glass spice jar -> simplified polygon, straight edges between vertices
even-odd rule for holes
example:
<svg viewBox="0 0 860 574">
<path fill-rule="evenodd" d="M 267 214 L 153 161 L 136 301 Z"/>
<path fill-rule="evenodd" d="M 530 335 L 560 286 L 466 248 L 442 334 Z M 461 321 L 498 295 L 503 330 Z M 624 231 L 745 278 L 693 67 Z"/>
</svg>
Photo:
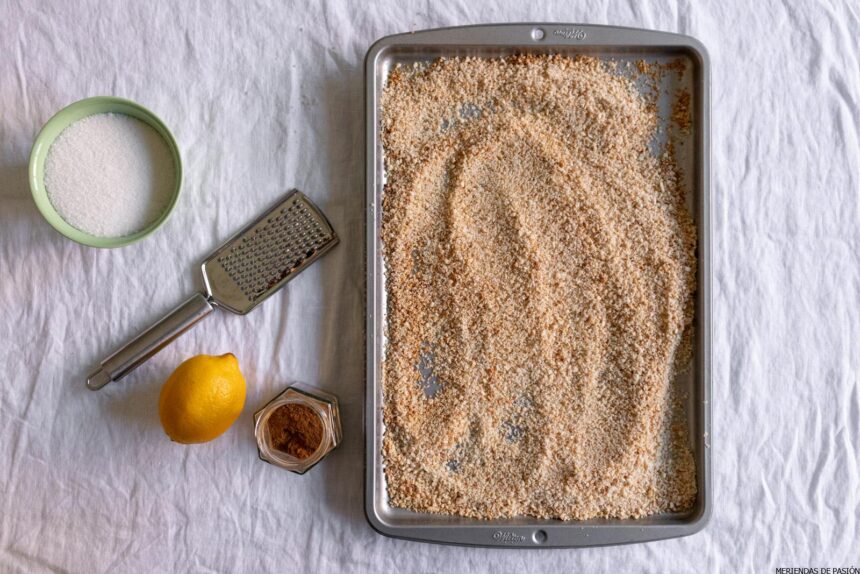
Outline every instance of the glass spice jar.
<svg viewBox="0 0 860 574">
<path fill-rule="evenodd" d="M 342 441 L 342 430 L 337 396 L 306 384 L 295 383 L 274 398 L 254 414 L 256 439 L 260 458 L 264 461 L 302 475 L 330 453 Z"/>
</svg>

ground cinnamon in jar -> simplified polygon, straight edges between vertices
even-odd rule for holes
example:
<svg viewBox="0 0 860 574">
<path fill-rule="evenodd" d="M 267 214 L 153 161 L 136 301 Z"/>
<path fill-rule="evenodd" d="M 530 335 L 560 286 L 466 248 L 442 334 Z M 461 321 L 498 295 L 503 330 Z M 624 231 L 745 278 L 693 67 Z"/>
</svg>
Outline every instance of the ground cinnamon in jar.
<svg viewBox="0 0 860 574">
<path fill-rule="evenodd" d="M 295 403 L 289 403 L 276 408 L 269 417 L 267 422 L 267 426 L 271 440 L 271 445 L 277 450 L 299 459 L 305 459 L 312 455 L 320 445 L 323 435 L 323 426 L 319 415 L 310 407 Z"/>
</svg>

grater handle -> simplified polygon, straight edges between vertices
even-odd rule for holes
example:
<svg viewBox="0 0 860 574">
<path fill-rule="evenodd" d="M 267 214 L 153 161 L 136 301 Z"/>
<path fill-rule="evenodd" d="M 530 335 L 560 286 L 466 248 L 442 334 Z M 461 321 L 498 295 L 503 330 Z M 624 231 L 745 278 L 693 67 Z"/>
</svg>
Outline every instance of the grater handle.
<svg viewBox="0 0 860 574">
<path fill-rule="evenodd" d="M 172 311 L 165 317 L 100 363 L 100 367 L 89 376 L 86 385 L 91 390 L 98 390 L 110 382 L 120 380 L 206 316 L 214 309 L 207 295 L 198 292 Z"/>
</svg>

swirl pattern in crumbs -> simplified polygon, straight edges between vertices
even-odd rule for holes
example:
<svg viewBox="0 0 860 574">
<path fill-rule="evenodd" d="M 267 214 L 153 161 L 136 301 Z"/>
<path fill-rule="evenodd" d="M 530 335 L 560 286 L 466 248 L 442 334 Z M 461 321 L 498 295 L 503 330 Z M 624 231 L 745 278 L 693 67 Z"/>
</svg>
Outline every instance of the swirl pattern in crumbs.
<svg viewBox="0 0 860 574">
<path fill-rule="evenodd" d="M 613 67 L 592 57 L 517 56 L 500 59 L 448 59 L 392 70 L 384 90 L 382 124 L 387 181 L 384 188 L 382 233 L 387 295 L 387 342 L 384 367 L 384 463 L 390 504 L 412 510 L 491 518 L 527 515 L 565 519 L 624 518 L 688 509 L 696 498 L 696 472 L 679 398 L 674 388 L 675 365 L 688 364 L 696 282 L 695 233 L 671 149 L 656 157 L 648 148 L 659 126 L 656 105 Z"/>
</svg>

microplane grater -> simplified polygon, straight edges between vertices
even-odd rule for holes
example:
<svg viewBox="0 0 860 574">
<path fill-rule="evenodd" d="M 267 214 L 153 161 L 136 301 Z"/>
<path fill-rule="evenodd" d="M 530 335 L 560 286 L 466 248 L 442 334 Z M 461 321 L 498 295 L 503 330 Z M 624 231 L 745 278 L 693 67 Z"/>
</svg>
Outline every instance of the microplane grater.
<svg viewBox="0 0 860 574">
<path fill-rule="evenodd" d="M 163 319 L 100 363 L 100 367 L 88 377 L 87 387 L 95 391 L 110 382 L 121 379 L 212 311 L 214 307 L 220 307 L 237 314 L 245 314 L 261 303 L 338 243 L 338 237 L 323 213 L 299 190 L 291 190 L 287 195 L 259 217 L 229 239 L 202 263 L 201 268 L 205 290 L 195 294 Z"/>
</svg>

